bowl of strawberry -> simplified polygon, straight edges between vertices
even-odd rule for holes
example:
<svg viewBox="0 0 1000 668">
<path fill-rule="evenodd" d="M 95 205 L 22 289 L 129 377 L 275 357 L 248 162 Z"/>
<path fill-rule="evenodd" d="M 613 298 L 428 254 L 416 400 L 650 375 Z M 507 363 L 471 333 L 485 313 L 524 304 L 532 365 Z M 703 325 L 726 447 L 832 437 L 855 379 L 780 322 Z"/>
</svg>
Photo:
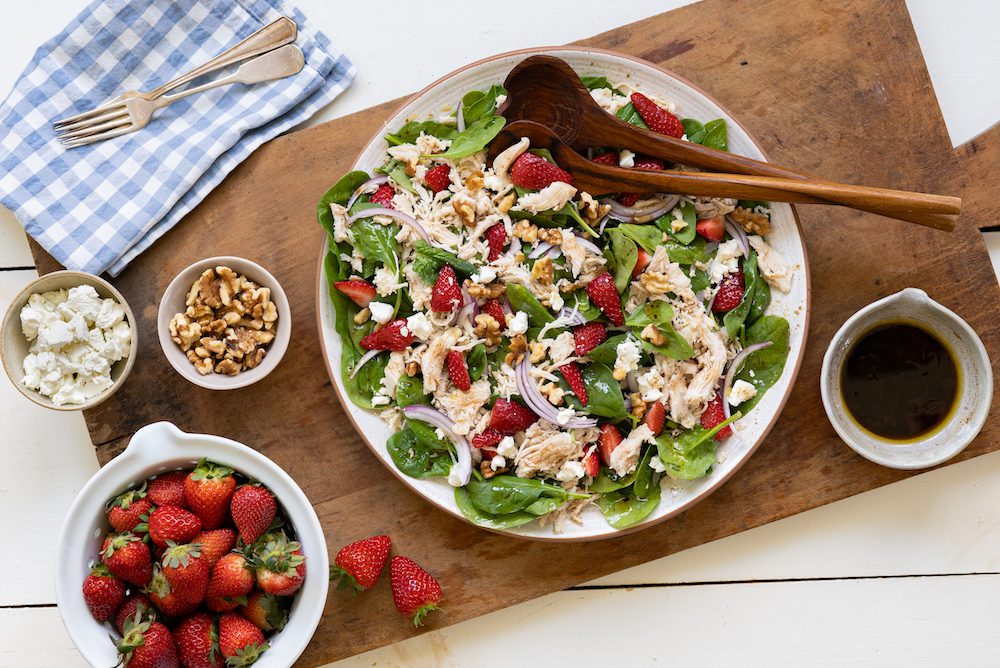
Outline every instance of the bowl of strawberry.
<svg viewBox="0 0 1000 668">
<path fill-rule="evenodd" d="M 57 603 L 68 632 L 85 659 L 93 665 L 178 667 L 257 666 L 261 668 L 289 666 L 301 655 L 317 627 L 327 599 L 329 559 L 322 529 L 310 502 L 295 482 L 276 464 L 244 444 L 215 436 L 185 433 L 163 421 L 138 430 L 124 452 L 104 467 L 85 485 L 71 507 L 62 530 L 56 576 Z"/>
</svg>

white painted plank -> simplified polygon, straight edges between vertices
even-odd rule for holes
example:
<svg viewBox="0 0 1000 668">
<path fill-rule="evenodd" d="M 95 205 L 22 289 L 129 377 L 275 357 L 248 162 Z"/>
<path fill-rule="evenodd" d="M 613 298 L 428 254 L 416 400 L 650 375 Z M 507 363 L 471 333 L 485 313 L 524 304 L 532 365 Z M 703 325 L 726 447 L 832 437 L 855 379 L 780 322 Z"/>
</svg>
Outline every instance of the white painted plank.
<svg viewBox="0 0 1000 668">
<path fill-rule="evenodd" d="M 88 665 L 77 651 L 67 633 L 56 608 L 10 608 L 0 609 L 0 636 L 3 640 L 0 644 L 0 666 L 15 667 L 44 666 L 50 668 L 69 668 L 84 667 Z"/>
<path fill-rule="evenodd" d="M 0 374 L 0 424 L 4 431 L 0 441 L 0 459 L 5 463 L 0 469 L 0 535 L 9 537 L 20 536 L 30 526 L 32 541 L 37 545 L 30 559 L 14 548 L 0 551 L 0 605 L 44 604 L 54 602 L 53 584 L 54 558 L 63 518 L 77 492 L 98 468 L 97 459 L 81 414 L 52 411 L 35 405 L 19 393 L 4 374 Z M 0 312 L 4 312 L 13 296 L 38 274 L 33 270 L 0 272 Z"/>
<path fill-rule="evenodd" d="M 1000 231 L 996 232 L 987 232 L 983 234 L 986 245 L 995 271 L 1000 280 Z M 994 222 L 1000 226 L 1000 220 Z"/>
<path fill-rule="evenodd" d="M 0 268 L 15 267 L 34 267 L 34 262 L 32 258 L 24 230 L 12 212 L 0 205 Z"/>
</svg>

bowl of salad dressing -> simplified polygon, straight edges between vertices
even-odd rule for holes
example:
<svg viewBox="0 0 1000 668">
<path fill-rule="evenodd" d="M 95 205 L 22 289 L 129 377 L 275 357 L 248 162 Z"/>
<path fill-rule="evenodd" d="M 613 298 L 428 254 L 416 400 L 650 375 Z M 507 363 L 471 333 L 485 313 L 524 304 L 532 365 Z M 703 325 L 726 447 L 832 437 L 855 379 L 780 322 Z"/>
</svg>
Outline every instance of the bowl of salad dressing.
<svg viewBox="0 0 1000 668">
<path fill-rule="evenodd" d="M 959 453 L 977 436 L 989 412 L 993 385 L 991 363 L 982 342 L 972 328 L 956 314 L 933 300 L 923 290 L 909 288 L 862 308 L 843 325 L 835 335 L 825 355 L 821 379 L 822 397 L 827 414 L 836 432 L 852 449 L 873 462 L 897 469 L 917 469 L 938 465 Z"/>
</svg>

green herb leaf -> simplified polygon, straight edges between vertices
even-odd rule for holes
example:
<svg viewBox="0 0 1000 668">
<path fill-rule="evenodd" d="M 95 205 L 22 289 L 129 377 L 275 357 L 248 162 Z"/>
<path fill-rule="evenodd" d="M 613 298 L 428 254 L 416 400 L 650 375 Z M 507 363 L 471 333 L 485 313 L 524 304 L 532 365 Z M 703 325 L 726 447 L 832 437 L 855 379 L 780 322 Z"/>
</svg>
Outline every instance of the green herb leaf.
<svg viewBox="0 0 1000 668">
<path fill-rule="evenodd" d="M 641 128 L 648 129 L 648 127 L 639 114 L 632 102 L 630 102 L 620 108 L 616 115 L 620 119 Z"/>
<path fill-rule="evenodd" d="M 433 246 L 422 240 L 417 240 L 414 245 L 415 253 L 411 268 L 427 283 L 433 285 L 436 281 L 441 268 L 446 264 L 451 265 L 458 275 L 467 278 L 476 272 L 476 267 L 473 263 L 460 259 L 457 255 L 439 247 Z"/>
<path fill-rule="evenodd" d="M 486 92 L 476 90 L 468 92 L 462 99 L 463 120 L 467 126 L 484 118 L 494 115 L 497 105 L 496 100 L 499 95 L 506 95 L 506 90 L 500 85 L 493 85 Z"/>
<path fill-rule="evenodd" d="M 632 328 L 634 335 L 642 341 L 643 348 L 650 352 L 657 352 L 677 360 L 685 360 L 691 358 L 694 354 L 692 346 L 672 326 L 673 310 L 669 303 L 665 301 L 654 301 L 638 308 L 626 318 L 626 325 Z M 641 331 L 650 324 L 654 325 L 660 333 L 666 337 L 666 343 L 659 345 L 655 345 L 641 338 Z"/>
<path fill-rule="evenodd" d="M 523 525 L 535 520 L 537 516 L 524 511 L 499 515 L 484 512 L 474 505 L 470 493 L 464 488 L 455 488 L 455 502 L 463 516 L 480 526 L 495 529 L 508 529 Z"/>
<path fill-rule="evenodd" d="M 608 264 L 608 269 L 613 273 L 616 289 L 622 294 L 630 284 L 632 272 L 638 259 L 638 249 L 636 243 L 625 235 L 619 228 L 613 228 L 605 232 L 608 242 L 603 251 Z"/>
<path fill-rule="evenodd" d="M 605 365 L 612 368 L 617 358 L 617 346 L 629 337 L 625 334 L 620 334 L 611 337 L 592 349 L 587 355 L 591 360 Z"/>
<path fill-rule="evenodd" d="M 744 345 L 747 346 L 766 341 L 771 341 L 773 345 L 750 354 L 744 362 L 736 377 L 752 384 L 757 390 L 757 394 L 739 406 L 739 410 L 745 413 L 752 409 L 760 400 L 768 389 L 775 384 L 781 375 L 787 358 L 789 347 L 789 326 L 787 320 L 779 316 L 762 316 L 745 330 Z"/>
<path fill-rule="evenodd" d="M 469 370 L 470 380 L 475 382 L 482 378 L 487 368 L 487 355 L 485 346 L 482 344 L 478 344 L 467 353 L 466 362 Z"/>
<path fill-rule="evenodd" d="M 609 524 L 614 528 L 621 529 L 633 526 L 648 517 L 659 504 L 661 497 L 661 489 L 659 484 L 653 484 L 649 489 L 648 495 L 643 498 L 634 493 L 634 489 L 614 491 L 601 496 L 598 500 L 598 505 Z"/>
<path fill-rule="evenodd" d="M 406 475 L 416 478 L 422 478 L 436 476 L 447 476 L 452 466 L 452 459 L 447 450 L 438 450 L 428 447 L 425 439 L 420 438 L 410 425 L 391 435 L 387 442 L 387 450 L 396 467 Z"/>
<path fill-rule="evenodd" d="M 617 228 L 627 237 L 633 240 L 651 255 L 656 252 L 656 248 L 662 243 L 662 233 L 660 229 L 654 225 L 642 224 L 623 224 Z"/>
<path fill-rule="evenodd" d="M 506 122 L 502 116 L 487 116 L 467 126 L 465 131 L 460 133 L 455 136 L 450 147 L 446 152 L 434 155 L 429 157 L 452 159 L 456 160 L 466 157 L 484 149 L 499 133 L 503 128 Z"/>
<path fill-rule="evenodd" d="M 404 125 L 396 132 L 385 135 L 386 140 L 391 147 L 402 144 L 413 144 L 421 134 L 431 135 L 440 139 L 449 140 L 453 139 L 458 133 L 456 127 L 431 120 L 424 121 L 412 121 Z"/>
<path fill-rule="evenodd" d="M 573 395 L 566 395 L 566 403 L 576 410 L 593 415 L 609 418 L 615 421 L 625 419 L 627 415 L 623 396 L 619 383 L 613 378 L 613 373 L 609 367 L 603 364 L 595 362 L 583 367 L 581 371 L 588 399 L 588 405 L 584 408 Z M 559 384 L 568 388 L 563 379 Z"/>
<path fill-rule="evenodd" d="M 506 294 L 512 310 L 526 312 L 530 326 L 540 328 L 553 321 L 554 317 L 538 299 L 531 294 L 525 286 L 509 282 L 506 287 Z"/>
</svg>

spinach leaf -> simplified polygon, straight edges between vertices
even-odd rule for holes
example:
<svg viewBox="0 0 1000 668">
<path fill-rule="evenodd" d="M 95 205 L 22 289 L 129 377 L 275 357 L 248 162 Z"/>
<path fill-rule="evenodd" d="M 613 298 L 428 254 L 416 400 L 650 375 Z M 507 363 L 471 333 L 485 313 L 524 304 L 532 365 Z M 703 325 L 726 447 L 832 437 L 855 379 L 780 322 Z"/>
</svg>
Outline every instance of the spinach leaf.
<svg viewBox="0 0 1000 668">
<path fill-rule="evenodd" d="M 688 245 L 695 241 L 696 237 L 696 229 L 697 219 L 695 210 L 693 206 L 690 202 L 684 202 L 681 206 L 681 214 L 686 226 L 676 231 L 673 228 L 673 222 L 675 218 L 673 211 L 666 213 L 655 221 L 656 227 L 662 231 L 668 234 L 681 244 Z"/>
<path fill-rule="evenodd" d="M 715 463 L 716 451 L 716 443 L 712 438 L 721 430 L 740 417 L 741 413 L 737 412 L 717 426 L 707 430 L 699 426 L 684 431 L 676 437 L 666 431 L 656 438 L 657 454 L 671 478 L 689 480 L 703 477 Z"/>
<path fill-rule="evenodd" d="M 330 204 L 346 205 L 354 191 L 369 179 L 369 175 L 363 171 L 357 170 L 348 173 L 340 179 L 325 193 L 317 206 L 317 216 L 319 223 L 329 234 L 333 235 L 334 225 L 333 216 L 330 208 Z"/>
<path fill-rule="evenodd" d="M 733 339 L 747 320 L 753 304 L 753 300 L 757 292 L 757 283 L 762 281 L 758 274 L 756 251 L 751 251 L 750 255 L 741 263 L 744 277 L 744 294 L 739 304 L 723 316 L 723 323 L 729 339 Z"/>
<path fill-rule="evenodd" d="M 469 493 L 472 504 L 481 511 L 496 515 L 501 515 L 524 510 L 543 497 L 553 497 L 561 502 L 569 498 L 588 498 L 587 495 L 572 494 L 561 488 L 536 479 L 524 478 L 508 475 L 498 475 L 488 480 L 478 481 L 470 481 L 465 488 Z"/>
<path fill-rule="evenodd" d="M 761 278 L 758 273 L 752 291 L 752 298 L 750 311 L 746 320 L 746 324 L 750 325 L 754 323 L 763 315 L 770 304 L 771 298 L 771 294 L 769 286 L 766 281 Z"/>
<path fill-rule="evenodd" d="M 618 476 L 614 470 L 607 467 L 602 466 L 598 475 L 594 480 L 589 487 L 590 492 L 603 494 L 625 488 L 633 484 L 636 476 L 635 471 L 624 476 Z"/>
<path fill-rule="evenodd" d="M 493 85 L 486 91 L 472 90 L 462 98 L 463 119 L 466 126 L 487 117 L 494 115 L 497 105 L 496 100 L 499 95 L 506 95 L 506 90 L 500 85 Z"/>
<path fill-rule="evenodd" d="M 588 405 L 583 408 L 575 396 L 566 395 L 566 402 L 576 410 L 598 416 L 609 418 L 618 421 L 626 418 L 627 413 L 622 392 L 619 383 L 613 378 L 613 373 L 609 367 L 603 364 L 595 362 L 584 367 L 581 371 L 588 399 Z"/>
<path fill-rule="evenodd" d="M 709 261 L 711 254 L 705 252 L 706 243 L 703 238 L 699 238 L 693 242 L 687 245 L 677 241 L 668 241 L 661 244 L 666 248 L 670 261 L 683 265 L 693 265 L 699 263 L 705 263 Z"/>
<path fill-rule="evenodd" d="M 532 295 L 524 285 L 509 283 L 506 287 L 506 295 L 513 311 L 524 311 L 528 318 L 529 324 L 534 327 L 541 327 L 553 321 L 554 317 L 537 298 Z"/>
<path fill-rule="evenodd" d="M 439 247 L 433 246 L 422 240 L 417 240 L 415 244 L 415 254 L 412 266 L 414 271 L 426 282 L 431 285 L 435 283 L 442 266 L 449 264 L 461 277 L 468 277 L 476 272 L 476 266 L 470 262 L 460 259 L 457 255 Z"/>
<path fill-rule="evenodd" d="M 565 502 L 561 500 L 551 497 L 544 497 L 537 500 L 525 508 L 525 512 L 538 516 L 544 515 L 557 509 Z"/>
<path fill-rule="evenodd" d="M 654 225 L 642 224 L 622 224 L 617 227 L 626 237 L 631 239 L 635 242 L 651 255 L 656 252 L 656 248 L 662 243 L 662 233 L 660 229 Z"/>
<path fill-rule="evenodd" d="M 590 301 L 589 296 L 585 290 L 581 289 L 567 295 L 564 300 L 566 305 L 571 309 L 575 307 L 588 322 L 595 320 L 601 316 L 601 312 L 599 308 Z"/>
<path fill-rule="evenodd" d="M 691 288 L 693 292 L 698 293 L 710 286 L 710 279 L 708 275 L 704 270 L 696 269 L 694 274 L 691 278 Z"/>
<path fill-rule="evenodd" d="M 409 477 L 421 478 L 435 476 L 447 476 L 453 463 L 448 451 L 436 451 L 429 448 L 417 435 L 411 427 L 408 426 L 393 434 L 387 441 L 387 449 L 391 458 L 398 469 Z"/>
<path fill-rule="evenodd" d="M 430 399 L 423 393 L 423 382 L 421 378 L 402 375 L 397 383 L 396 390 L 396 403 L 400 408 L 411 405 L 418 404 L 423 404 L 430 405 Z"/>
<path fill-rule="evenodd" d="M 705 130 L 704 126 L 699 120 L 686 118 L 681 120 L 688 141 L 699 144 L 701 144 L 705 134 Z"/>
<path fill-rule="evenodd" d="M 705 135 L 701 142 L 702 145 L 728 152 L 727 133 L 726 120 L 721 118 L 706 123 L 704 127 L 705 131 Z"/>
<path fill-rule="evenodd" d="M 602 251 L 607 261 L 609 271 L 613 273 L 616 289 L 622 294 L 627 288 L 631 280 L 632 272 L 638 260 L 638 249 L 636 243 L 625 235 L 618 227 L 605 231 L 609 242 Z"/>
<path fill-rule="evenodd" d="M 499 133 L 503 128 L 506 121 L 502 116 L 488 116 L 468 125 L 465 130 L 455 136 L 449 149 L 445 153 L 435 154 L 431 157 L 456 160 L 466 157 L 484 149 Z"/>
<path fill-rule="evenodd" d="M 617 346 L 628 338 L 626 334 L 621 334 L 612 337 L 606 340 L 591 350 L 587 355 L 592 361 L 605 365 L 609 367 L 613 367 L 617 358 Z"/>
<path fill-rule="evenodd" d="M 672 326 L 673 310 L 669 303 L 665 301 L 654 301 L 638 308 L 626 318 L 626 325 L 633 328 L 633 332 L 642 342 L 643 348 L 649 352 L 657 352 L 677 360 L 685 360 L 691 358 L 694 354 L 693 348 Z M 655 345 L 639 336 L 643 329 L 650 324 L 654 325 L 659 332 L 666 338 L 666 342 L 660 345 Z"/>
<path fill-rule="evenodd" d="M 483 512 L 473 504 L 470 493 L 464 488 L 455 488 L 455 503 L 464 516 L 477 525 L 494 529 L 507 529 L 523 525 L 535 520 L 537 516 L 523 511 L 500 515 Z"/>
<path fill-rule="evenodd" d="M 744 413 L 752 409 L 760 400 L 768 389 L 775 384 L 781 375 L 786 361 L 789 348 L 789 324 L 783 317 L 773 316 L 763 316 L 746 329 L 744 345 L 748 346 L 765 341 L 771 341 L 772 345 L 767 348 L 751 353 L 744 362 L 736 377 L 752 384 L 757 390 L 757 395 L 740 405 L 739 409 Z"/>
<path fill-rule="evenodd" d="M 598 500 L 598 505 L 609 524 L 614 528 L 623 529 L 639 523 L 651 514 L 659 504 L 661 497 L 661 489 L 659 484 L 653 484 L 649 489 L 648 495 L 643 498 L 638 496 L 633 489 L 629 490 L 620 490 L 602 495 Z"/>
<path fill-rule="evenodd" d="M 615 90 L 608 80 L 606 76 L 597 76 L 592 75 L 588 76 L 584 76 L 580 77 L 583 84 L 591 91 L 605 88 Z"/>
<path fill-rule="evenodd" d="M 366 259 L 391 268 L 394 272 L 398 272 L 398 261 L 396 236 L 400 229 L 397 224 L 383 225 L 377 223 L 371 218 L 363 218 L 354 222 L 351 228 L 351 235 L 354 245 L 362 256 Z"/>
<path fill-rule="evenodd" d="M 639 114 L 632 102 L 629 103 L 620 108 L 616 115 L 619 119 L 641 128 L 648 129 L 648 127 Z"/>
<path fill-rule="evenodd" d="M 649 465 L 652 457 L 656 449 L 651 446 L 645 446 L 637 464 L 635 481 L 633 487 L 633 493 L 639 498 L 647 498 L 652 492 L 653 485 L 658 486 L 659 476 Z"/>
<path fill-rule="evenodd" d="M 407 123 L 394 133 L 386 134 L 385 138 L 390 146 L 414 143 L 421 134 L 431 135 L 440 139 L 451 140 L 457 134 L 457 130 L 454 126 L 448 125 L 431 120 L 413 121 Z"/>
<path fill-rule="evenodd" d="M 477 344 L 467 355 L 467 364 L 471 382 L 475 382 L 482 378 L 487 368 L 487 355 L 485 346 L 482 344 Z"/>
</svg>

